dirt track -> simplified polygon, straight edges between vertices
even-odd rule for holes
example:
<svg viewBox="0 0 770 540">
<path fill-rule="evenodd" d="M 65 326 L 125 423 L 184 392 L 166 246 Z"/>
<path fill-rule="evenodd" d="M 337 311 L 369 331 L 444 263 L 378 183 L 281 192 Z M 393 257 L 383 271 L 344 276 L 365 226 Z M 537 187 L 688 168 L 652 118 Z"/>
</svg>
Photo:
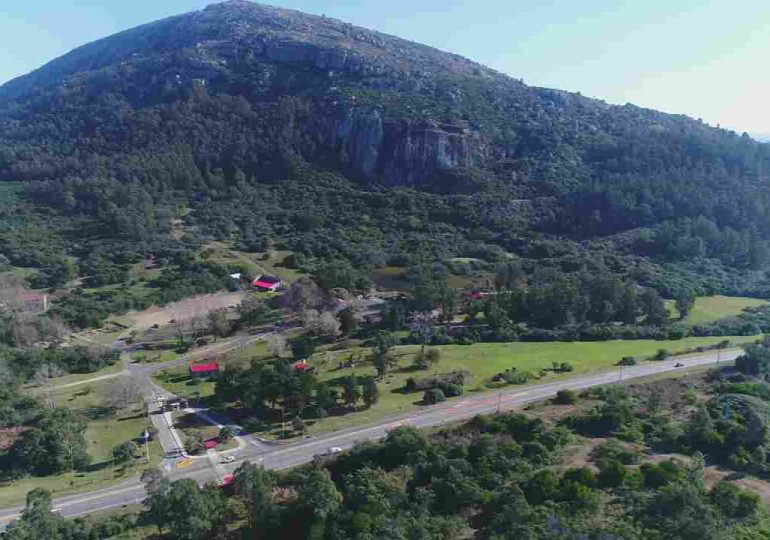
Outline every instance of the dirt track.
<svg viewBox="0 0 770 540">
<path fill-rule="evenodd" d="M 237 292 L 222 292 L 210 294 L 200 295 L 164 306 L 155 306 L 139 312 L 129 312 L 124 316 L 134 321 L 134 327 L 141 328 L 151 327 L 156 324 L 160 326 L 167 324 L 173 319 L 186 318 L 199 314 L 204 314 L 214 309 L 224 308 L 239 304 L 248 291 L 239 291 Z"/>
</svg>

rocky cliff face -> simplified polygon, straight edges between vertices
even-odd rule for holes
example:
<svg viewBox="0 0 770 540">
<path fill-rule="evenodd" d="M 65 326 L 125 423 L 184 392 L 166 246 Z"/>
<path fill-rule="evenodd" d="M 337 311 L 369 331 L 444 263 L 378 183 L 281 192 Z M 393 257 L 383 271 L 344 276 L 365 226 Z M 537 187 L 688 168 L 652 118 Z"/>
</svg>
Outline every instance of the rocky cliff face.
<svg viewBox="0 0 770 540">
<path fill-rule="evenodd" d="M 461 127 L 427 121 L 420 122 L 383 120 L 381 113 L 377 109 L 361 112 L 349 110 L 335 120 L 330 140 L 326 142 L 333 147 L 344 149 L 343 161 L 366 179 L 382 182 L 387 185 L 420 185 L 440 174 L 469 172 L 472 168 L 482 166 L 485 148 L 479 135 Z"/>
<path fill-rule="evenodd" d="M 362 105 L 348 98 L 350 89 L 369 86 L 388 91 L 419 87 L 439 73 L 483 73 L 490 78 L 501 76 L 470 61 L 426 47 L 329 19 L 237 0 L 211 6 L 205 10 L 148 24 L 81 47 L 30 74 L 10 82 L 0 88 L 0 102 L 7 103 L 12 100 L 34 102 L 43 96 L 80 94 L 91 100 L 103 92 L 119 92 L 128 97 L 134 107 L 143 107 L 177 95 L 168 89 L 206 88 L 210 92 L 247 94 L 253 100 L 262 102 L 293 94 L 311 102 L 315 115 L 308 136 L 323 142 L 315 154 L 338 155 L 340 163 L 367 181 L 393 185 L 423 185 L 446 173 L 461 173 L 484 164 L 484 137 L 470 128 L 428 119 L 412 119 L 392 114 L 376 104 Z"/>
</svg>

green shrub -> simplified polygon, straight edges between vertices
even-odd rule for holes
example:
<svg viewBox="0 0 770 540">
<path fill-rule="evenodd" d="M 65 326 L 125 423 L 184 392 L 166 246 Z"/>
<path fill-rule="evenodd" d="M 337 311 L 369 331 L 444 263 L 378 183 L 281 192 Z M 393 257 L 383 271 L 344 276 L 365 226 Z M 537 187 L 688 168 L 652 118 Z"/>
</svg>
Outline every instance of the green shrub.
<svg viewBox="0 0 770 540">
<path fill-rule="evenodd" d="M 112 454 L 116 463 L 124 463 L 133 459 L 138 452 L 138 445 L 132 441 L 127 441 L 118 445 L 113 449 Z"/>
<path fill-rule="evenodd" d="M 571 405 L 577 403 L 578 399 L 578 395 L 575 391 L 567 389 L 558 391 L 554 399 L 555 403 L 563 405 Z"/>
<path fill-rule="evenodd" d="M 625 356 L 615 365 L 622 366 L 632 366 L 637 364 L 637 362 L 635 358 L 631 356 Z"/>
<path fill-rule="evenodd" d="M 423 402 L 427 404 L 434 404 L 446 401 L 446 398 L 444 393 L 440 388 L 437 388 L 426 391 L 423 396 Z"/>
</svg>

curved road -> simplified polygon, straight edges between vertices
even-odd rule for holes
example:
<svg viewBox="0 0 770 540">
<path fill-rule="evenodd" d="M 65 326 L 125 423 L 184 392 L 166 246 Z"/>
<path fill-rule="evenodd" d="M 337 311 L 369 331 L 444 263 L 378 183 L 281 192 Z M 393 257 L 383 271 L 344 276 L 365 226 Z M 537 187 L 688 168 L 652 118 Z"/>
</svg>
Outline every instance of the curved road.
<svg viewBox="0 0 770 540">
<path fill-rule="evenodd" d="M 330 447 L 351 448 L 356 442 L 383 438 L 390 430 L 403 425 L 424 428 L 467 419 L 479 414 L 510 410 L 528 403 L 551 397 L 562 389 L 579 390 L 600 385 L 615 384 L 631 379 L 717 363 L 717 351 L 681 358 L 675 358 L 658 362 L 646 362 L 640 365 L 571 378 L 551 383 L 521 387 L 508 387 L 499 391 L 474 394 L 408 413 L 390 417 L 376 423 L 309 437 L 294 443 L 267 443 L 250 440 L 245 448 L 234 453 L 236 461 L 223 465 L 228 472 L 232 472 L 245 460 L 257 462 L 268 468 L 279 470 L 310 462 L 315 455 L 327 452 Z M 145 495 L 144 488 L 136 478 L 121 484 L 97 491 L 63 497 L 53 500 L 54 509 L 68 518 L 142 502 Z M 196 460 L 186 469 L 172 471 L 167 475 L 170 479 L 191 478 L 202 484 L 215 479 L 216 474 L 207 460 Z M 0 529 L 19 514 L 23 507 L 0 509 Z M 732 361 L 740 354 L 740 350 L 721 351 L 719 358 L 725 362 Z M 684 367 L 677 367 L 680 362 Z"/>
</svg>

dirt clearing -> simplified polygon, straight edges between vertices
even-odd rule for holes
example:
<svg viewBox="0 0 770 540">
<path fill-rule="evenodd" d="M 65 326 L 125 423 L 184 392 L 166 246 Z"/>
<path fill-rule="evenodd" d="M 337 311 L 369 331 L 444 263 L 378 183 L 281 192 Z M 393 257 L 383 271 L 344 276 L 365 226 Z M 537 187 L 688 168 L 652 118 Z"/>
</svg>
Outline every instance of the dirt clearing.
<svg viewBox="0 0 770 540">
<path fill-rule="evenodd" d="M 163 306 L 154 306 L 139 312 L 130 312 L 124 316 L 133 321 L 133 326 L 137 328 L 147 328 L 156 324 L 160 326 L 168 324 L 172 319 L 187 318 L 197 315 L 207 313 L 212 310 L 238 305 L 241 301 L 251 291 L 239 291 L 235 292 L 222 292 L 210 294 L 200 295 Z"/>
</svg>

